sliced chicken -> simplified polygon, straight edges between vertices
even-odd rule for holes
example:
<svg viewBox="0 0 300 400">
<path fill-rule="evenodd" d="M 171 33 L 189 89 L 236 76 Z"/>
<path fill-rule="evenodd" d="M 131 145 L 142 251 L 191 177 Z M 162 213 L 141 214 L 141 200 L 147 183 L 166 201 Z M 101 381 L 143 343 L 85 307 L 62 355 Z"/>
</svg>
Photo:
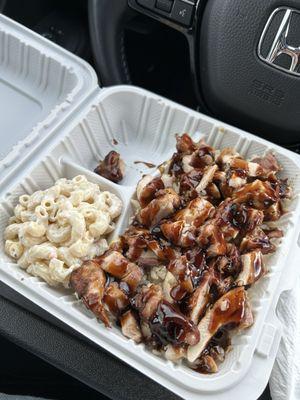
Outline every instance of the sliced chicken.
<svg viewBox="0 0 300 400">
<path fill-rule="evenodd" d="M 219 202 L 221 199 L 222 198 L 221 193 L 219 189 L 216 184 L 212 182 L 205 188 L 206 196 L 207 200 L 213 202 L 214 205 L 217 200 Z"/>
<path fill-rule="evenodd" d="M 202 249 L 206 249 L 207 255 L 210 257 L 225 255 L 227 251 L 227 245 L 222 232 L 216 224 L 212 220 L 212 222 L 208 221 L 207 223 L 200 228 L 199 234 L 197 238 L 197 242 L 201 247 Z"/>
<path fill-rule="evenodd" d="M 235 239 L 240 232 L 245 233 L 254 229 L 262 223 L 264 218 L 264 214 L 262 211 L 251 208 L 243 204 L 240 204 L 230 199 L 227 199 L 218 207 L 215 219 L 217 225 L 220 229 L 227 240 Z"/>
<path fill-rule="evenodd" d="M 120 253 L 116 251 L 111 251 L 96 259 L 97 262 L 104 271 L 128 284 L 131 291 L 135 291 L 143 277 L 143 271 L 139 266 L 134 263 L 130 262 Z"/>
<path fill-rule="evenodd" d="M 122 237 L 123 244 L 123 248 L 126 252 L 126 256 L 129 260 L 133 262 L 137 262 L 145 251 L 147 251 L 147 241 L 151 233 L 146 229 L 134 227 L 129 227 Z"/>
<path fill-rule="evenodd" d="M 149 323 L 152 334 L 160 343 L 165 344 L 170 343 L 176 346 L 183 345 L 194 345 L 198 343 L 200 339 L 199 330 L 198 332 L 197 326 L 171 304 L 164 300 L 159 305 L 155 314 L 152 318 Z"/>
<path fill-rule="evenodd" d="M 138 183 L 136 192 L 137 194 L 137 198 L 142 208 L 146 206 L 154 199 L 157 192 L 165 188 L 165 186 L 161 178 L 160 177 L 156 178 L 154 178 L 150 175 L 146 175 Z"/>
<path fill-rule="evenodd" d="M 99 165 L 95 168 L 94 172 L 99 175 L 111 181 L 116 183 L 120 182 L 123 178 L 125 173 L 125 164 L 123 160 L 121 159 L 120 154 L 114 151 L 111 151 L 111 152 L 107 154 L 103 161 L 101 161 Z"/>
<path fill-rule="evenodd" d="M 226 169 L 230 164 L 233 159 L 241 159 L 241 157 L 237 151 L 235 149 L 231 148 L 224 148 L 221 152 L 216 161 L 218 165 L 222 166 L 221 167 Z"/>
<path fill-rule="evenodd" d="M 163 292 L 163 296 L 165 300 L 166 300 L 170 303 L 174 303 L 174 300 L 171 296 L 171 292 L 173 288 L 177 285 L 178 285 L 177 279 L 175 277 L 172 273 L 168 271 L 165 278 L 162 286 Z"/>
<path fill-rule="evenodd" d="M 187 224 L 183 221 L 179 221 L 171 222 L 173 221 L 168 221 L 161 225 L 162 232 L 167 239 L 172 243 L 177 246 L 184 247 L 182 248 L 194 246 L 196 242 L 196 238 L 195 234 L 196 232 L 196 228 Z"/>
<path fill-rule="evenodd" d="M 292 197 L 293 192 L 291 187 L 289 184 L 287 179 L 283 180 L 278 180 L 277 184 L 278 188 L 279 194 L 280 199 L 291 199 Z"/>
<path fill-rule="evenodd" d="M 103 299 L 103 301 L 108 308 L 111 314 L 115 315 L 113 316 L 118 316 L 129 304 L 128 292 L 127 294 L 122 290 L 117 282 L 111 282 L 105 289 L 105 293 Z"/>
<path fill-rule="evenodd" d="M 187 316 L 197 325 L 200 319 L 203 315 L 209 302 L 210 298 L 210 290 L 212 279 L 212 275 L 210 271 L 205 271 L 202 276 L 200 283 L 198 287 L 189 298 L 187 307 L 188 311 Z"/>
<path fill-rule="evenodd" d="M 143 287 L 140 293 L 136 295 L 133 301 L 134 306 L 139 312 L 141 319 L 147 321 L 153 337 L 161 344 L 165 345 L 169 343 L 177 346 L 183 344 L 197 344 L 200 338 L 197 326 L 171 304 L 163 299 L 162 289 L 156 285 L 152 285 L 148 287 Z"/>
<path fill-rule="evenodd" d="M 192 159 L 192 155 L 185 155 L 182 157 L 181 166 L 182 164 L 182 169 L 185 174 L 188 174 L 194 170 L 194 169 L 191 164 Z"/>
<path fill-rule="evenodd" d="M 183 174 L 180 176 L 179 187 L 180 195 L 184 197 L 184 198 L 188 200 L 191 199 L 198 197 L 199 194 L 196 190 L 196 188 L 199 184 L 200 183 L 203 176 L 203 172 L 202 170 L 198 170 L 192 169 L 192 171 L 188 173 Z"/>
<path fill-rule="evenodd" d="M 271 243 L 269 236 L 260 228 L 256 228 L 251 232 L 246 235 L 242 240 L 241 244 L 240 245 L 240 251 L 243 253 L 249 252 L 253 250 L 259 250 L 263 253 L 261 254 L 266 254 L 274 252 L 276 250 L 275 246 Z"/>
<path fill-rule="evenodd" d="M 143 268 L 152 267 L 159 265 L 168 261 L 176 257 L 176 250 L 167 242 L 161 238 L 157 238 L 146 229 L 132 226 L 123 234 L 122 238 L 126 252 L 126 257 L 131 261 L 136 263 Z"/>
<path fill-rule="evenodd" d="M 227 180 L 228 186 L 234 190 L 237 190 L 243 187 L 247 182 L 247 175 L 245 171 L 241 170 L 229 170 L 227 173 Z"/>
<path fill-rule="evenodd" d="M 291 197 L 292 193 L 288 182 L 278 177 L 279 165 L 273 153 L 247 161 L 234 149 L 224 149 L 220 152 L 203 142 L 194 142 L 189 135 L 176 136 L 177 152 L 159 168 L 161 177 L 144 176 L 137 185 L 136 216 L 129 228 L 116 242 L 112 243 L 107 253 L 87 263 L 72 274 L 71 285 L 92 312 L 109 327 L 109 317 L 119 321 L 124 335 L 138 343 L 142 341 L 170 360 L 177 362 L 187 357 L 190 367 L 201 373 L 216 373 L 220 362 L 224 361 L 226 351 L 230 345 L 230 330 L 245 329 L 252 325 L 253 318 L 246 290 L 265 274 L 264 255 L 275 250 L 275 239 L 281 238 L 283 234 L 279 229 L 262 224 L 266 221 L 277 221 L 283 214 L 283 200 Z M 110 164 L 120 168 L 117 156 L 112 154 Z M 112 173 L 118 177 L 122 172 L 117 170 Z M 113 172 L 106 168 L 106 174 Z"/>
<path fill-rule="evenodd" d="M 124 336 L 135 341 L 136 343 L 140 343 L 142 340 L 142 333 L 140 327 L 136 318 L 132 310 L 129 310 L 123 314 L 120 318 L 121 329 Z"/>
<path fill-rule="evenodd" d="M 219 170 L 217 171 L 216 171 L 213 178 L 213 182 L 218 188 L 223 197 L 224 198 L 231 197 L 234 190 L 234 188 L 229 186 L 228 180 L 227 177 L 227 173 L 223 171 Z"/>
<path fill-rule="evenodd" d="M 253 324 L 253 318 L 245 289 L 243 287 L 239 287 L 230 291 L 223 296 L 214 304 L 212 308 L 208 310 L 198 325 L 200 336 L 200 340 L 198 344 L 189 347 L 187 353 L 188 361 L 193 363 L 196 359 L 200 357 L 202 353 L 206 348 L 212 338 L 221 328 L 226 326 L 231 328 L 235 327 L 239 329 L 245 329 L 249 327 Z"/>
<path fill-rule="evenodd" d="M 148 286 L 143 286 L 138 294 L 134 298 L 132 301 L 133 306 L 138 310 L 141 318 L 146 321 L 150 320 L 155 313 L 157 309 L 159 304 L 163 299 L 163 293 L 161 287 L 158 285 L 150 285 Z"/>
<path fill-rule="evenodd" d="M 105 291 L 106 277 L 105 273 L 100 267 L 98 263 L 91 261 L 85 261 L 81 267 L 72 272 L 70 279 L 70 285 L 73 290 L 77 293 L 78 297 L 82 299 L 87 308 L 91 310 L 96 316 L 98 318 L 108 327 L 110 326 L 110 323 L 108 315 L 103 303 L 103 299 Z"/>
<path fill-rule="evenodd" d="M 222 279 L 224 279 L 231 276 L 235 276 L 239 273 L 240 269 L 240 252 L 235 244 L 231 243 L 227 243 L 227 254 L 217 259 L 214 267 L 221 275 Z"/>
<path fill-rule="evenodd" d="M 263 173 L 263 168 L 257 163 L 253 162 L 249 162 L 245 160 L 238 158 L 233 158 L 230 162 L 229 164 L 231 169 L 245 172 L 247 176 L 252 177 L 260 177 Z"/>
<path fill-rule="evenodd" d="M 274 229 L 264 229 L 264 233 L 270 238 L 268 239 L 279 239 L 283 237 L 284 235 L 282 230 L 277 228 L 272 228 Z"/>
<path fill-rule="evenodd" d="M 209 184 L 213 181 L 214 176 L 218 169 L 218 167 L 217 165 L 213 165 L 211 166 L 207 166 L 204 171 L 202 178 L 196 189 L 197 192 L 200 193 L 206 189 Z"/>
<path fill-rule="evenodd" d="M 156 198 L 151 201 L 146 207 L 141 210 L 137 216 L 137 220 L 142 224 L 147 227 L 153 227 L 157 225 L 162 219 L 170 217 L 181 205 L 181 200 L 178 194 L 172 189 L 168 187 L 168 189 L 161 190 L 156 193 Z"/>
<path fill-rule="evenodd" d="M 177 285 L 173 287 L 170 293 L 171 297 L 176 301 L 179 301 L 183 299 L 187 293 L 192 293 L 194 289 L 194 283 L 193 281 L 194 277 L 197 281 L 199 274 L 199 270 L 195 268 L 195 266 L 188 261 L 186 256 L 183 255 L 170 262 L 168 266 L 168 271 L 175 277 L 177 281 Z"/>
<path fill-rule="evenodd" d="M 178 152 L 179 153 L 188 154 L 192 154 L 197 149 L 197 145 L 188 134 L 187 135 L 186 133 L 181 136 L 180 135 L 176 135 L 176 143 L 177 141 L 176 148 Z"/>
<path fill-rule="evenodd" d="M 215 153 L 214 149 L 210 146 L 203 142 L 200 142 L 197 149 L 192 155 L 192 158 L 190 163 L 192 167 L 197 169 L 201 169 L 205 168 L 205 167 L 213 164 L 215 160 Z"/>
<path fill-rule="evenodd" d="M 213 205 L 204 199 L 198 197 L 190 202 L 187 207 L 177 212 L 174 217 L 174 221 L 184 221 L 186 224 L 196 226 L 194 227 L 199 228 L 211 215 L 215 209 Z"/>
<path fill-rule="evenodd" d="M 169 345 L 166 346 L 165 354 L 165 358 L 170 361 L 175 362 L 175 363 L 180 361 L 186 357 L 186 349 L 185 347 L 181 347 L 175 346 L 169 344 Z"/>
<path fill-rule="evenodd" d="M 211 203 L 199 197 L 191 201 L 186 208 L 183 209 L 176 213 L 173 219 L 173 221 L 169 221 L 161 225 L 161 230 L 166 238 L 170 241 L 177 246 L 186 247 L 190 247 L 194 245 L 196 240 L 195 235 L 196 229 L 200 227 L 209 217 L 213 213 L 214 209 Z"/>
<path fill-rule="evenodd" d="M 254 158 L 252 161 L 253 163 L 257 163 L 258 164 L 262 167 L 264 174 L 265 175 L 269 175 L 269 174 L 274 172 L 276 173 L 280 171 L 281 169 L 275 156 L 270 152 L 265 155 L 266 156 Z"/>
<path fill-rule="evenodd" d="M 192 368 L 199 372 L 203 374 L 212 374 L 218 372 L 218 366 L 216 362 L 212 356 L 208 354 L 205 354 L 200 357 L 198 361 L 197 359 L 193 366 L 192 364 Z"/>
<path fill-rule="evenodd" d="M 272 185 L 268 182 L 264 182 L 259 180 L 255 180 L 254 182 L 246 184 L 244 187 L 237 191 L 233 195 L 233 199 L 237 202 L 242 203 L 246 203 L 252 207 L 261 210 L 265 210 L 269 208 L 273 204 L 277 202 L 279 198 L 279 195 L 276 190 L 273 189 Z"/>
<path fill-rule="evenodd" d="M 236 283 L 240 286 L 245 286 L 250 285 L 257 281 L 265 272 L 263 258 L 261 251 L 254 251 L 249 253 L 248 253 L 241 256 L 241 271 L 236 280 Z"/>
<path fill-rule="evenodd" d="M 277 202 L 273 204 L 264 211 L 264 221 L 268 222 L 269 221 L 278 221 L 284 213 L 281 201 L 277 201 Z"/>
</svg>

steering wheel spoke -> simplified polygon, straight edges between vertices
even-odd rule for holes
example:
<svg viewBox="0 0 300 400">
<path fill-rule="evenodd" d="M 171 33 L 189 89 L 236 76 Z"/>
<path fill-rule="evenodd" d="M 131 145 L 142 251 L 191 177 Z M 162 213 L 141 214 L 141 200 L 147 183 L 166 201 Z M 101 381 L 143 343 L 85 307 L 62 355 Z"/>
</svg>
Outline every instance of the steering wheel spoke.
<svg viewBox="0 0 300 400">
<path fill-rule="evenodd" d="M 139 12 L 147 15 L 169 26 L 182 32 L 187 32 L 191 33 L 195 27 L 195 16 L 196 16 L 198 0 L 128 0 L 129 5 L 134 9 Z"/>
</svg>

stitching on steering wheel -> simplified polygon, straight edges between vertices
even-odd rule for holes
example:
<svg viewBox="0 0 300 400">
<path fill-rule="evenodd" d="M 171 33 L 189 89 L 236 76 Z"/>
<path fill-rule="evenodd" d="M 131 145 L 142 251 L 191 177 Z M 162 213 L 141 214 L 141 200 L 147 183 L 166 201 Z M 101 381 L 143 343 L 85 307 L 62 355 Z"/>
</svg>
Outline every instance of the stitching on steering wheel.
<svg viewBox="0 0 300 400">
<path fill-rule="evenodd" d="M 130 74 L 129 73 L 129 69 L 125 52 L 125 43 L 124 36 L 125 38 L 124 32 L 122 32 L 121 37 L 121 60 L 125 76 L 125 78 L 128 84 L 131 84 Z"/>
</svg>

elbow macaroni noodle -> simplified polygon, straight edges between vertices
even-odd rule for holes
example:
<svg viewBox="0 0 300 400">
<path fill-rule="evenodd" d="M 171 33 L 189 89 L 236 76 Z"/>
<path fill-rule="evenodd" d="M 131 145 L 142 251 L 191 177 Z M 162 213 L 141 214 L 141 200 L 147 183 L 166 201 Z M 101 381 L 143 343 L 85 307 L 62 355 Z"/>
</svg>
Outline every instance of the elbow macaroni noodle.
<svg viewBox="0 0 300 400">
<path fill-rule="evenodd" d="M 68 288 L 70 274 L 74 269 L 78 268 L 85 259 L 90 259 L 101 255 L 109 248 L 105 238 L 115 227 L 114 221 L 122 212 L 122 202 L 117 196 L 107 191 L 101 191 L 99 185 L 89 182 L 85 176 L 80 175 L 70 180 L 64 178 L 57 181 L 54 186 L 44 191 L 40 190 L 30 195 L 25 194 L 19 197 L 19 201 L 14 210 L 14 215 L 9 220 L 9 224 L 4 232 L 5 244 L 5 252 L 30 274 L 40 277 L 50 285 L 55 286 L 62 284 Z"/>
</svg>

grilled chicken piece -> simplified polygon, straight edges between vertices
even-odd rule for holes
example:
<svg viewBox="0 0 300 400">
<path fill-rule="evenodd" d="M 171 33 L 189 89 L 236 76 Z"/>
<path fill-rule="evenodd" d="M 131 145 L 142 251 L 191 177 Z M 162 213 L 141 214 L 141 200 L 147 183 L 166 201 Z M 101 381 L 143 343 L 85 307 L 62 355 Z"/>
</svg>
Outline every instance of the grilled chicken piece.
<svg viewBox="0 0 300 400">
<path fill-rule="evenodd" d="M 224 279 L 230 276 L 235 276 L 239 273 L 240 269 L 240 253 L 237 247 L 232 243 L 228 243 L 227 246 L 227 251 L 226 255 L 218 258 L 215 263 L 215 268 L 221 275 L 222 279 Z"/>
<path fill-rule="evenodd" d="M 242 188 L 233 194 L 233 198 L 236 202 L 243 203 L 247 203 L 251 205 L 251 207 L 255 208 L 259 210 L 265 210 L 269 208 L 272 204 L 276 203 L 279 199 L 279 195 L 276 190 L 273 189 L 272 185 L 268 182 L 264 182 L 259 180 L 255 180 L 254 182 L 247 184 Z"/>
<path fill-rule="evenodd" d="M 277 201 L 277 202 L 273 204 L 268 208 L 264 211 L 264 221 L 268 222 L 271 221 L 278 221 L 284 213 L 281 201 Z"/>
<path fill-rule="evenodd" d="M 198 237 L 197 238 L 197 242 L 201 247 L 202 249 L 206 249 L 207 255 L 210 257 L 225 255 L 227 251 L 227 245 L 222 232 L 219 227 L 215 224 L 213 220 L 208 222 L 200 228 Z"/>
<path fill-rule="evenodd" d="M 195 266 L 188 261 L 186 255 L 184 255 L 174 260 L 169 263 L 168 267 L 168 271 L 175 277 L 177 281 L 177 285 L 173 287 L 170 293 L 171 297 L 176 301 L 180 301 L 184 298 L 187 293 L 192 293 L 194 289 L 194 285 L 193 280 L 199 278 L 199 273 L 202 273 Z"/>
<path fill-rule="evenodd" d="M 130 261 L 138 263 L 138 261 L 143 253 L 147 250 L 147 240 L 149 240 L 150 232 L 146 229 L 133 226 L 126 230 L 122 237 L 123 247 L 125 251 L 127 247 L 126 256 Z"/>
<path fill-rule="evenodd" d="M 172 189 L 168 187 L 168 189 L 161 190 L 156 193 L 156 197 L 144 208 L 141 210 L 137 216 L 137 220 L 142 224 L 147 227 L 153 227 L 157 225 L 162 219 L 170 217 L 180 206 L 181 202 L 179 195 Z"/>
<path fill-rule="evenodd" d="M 194 362 L 199 357 L 206 348 L 212 338 L 222 327 L 226 326 L 231 328 L 236 327 L 241 330 L 250 327 L 253 323 L 253 318 L 250 306 L 248 302 L 246 291 L 243 287 L 239 287 L 228 292 L 217 301 L 212 308 L 207 311 L 205 315 L 200 321 L 198 327 L 200 334 L 200 340 L 198 344 L 189 347 L 187 353 L 188 362 Z"/>
<path fill-rule="evenodd" d="M 93 261 L 85 261 L 82 266 L 72 272 L 70 279 L 70 285 L 71 287 L 83 301 L 87 308 L 91 310 L 96 316 L 98 318 L 108 327 L 110 326 L 110 322 L 106 311 L 103 304 L 103 299 L 105 290 L 106 278 L 105 272 L 100 268 L 99 264 Z"/>
<path fill-rule="evenodd" d="M 219 189 L 216 184 L 212 182 L 207 186 L 205 190 L 206 194 L 206 196 L 207 200 L 213 202 L 214 205 L 216 200 L 219 201 L 221 200 L 221 194 Z"/>
<path fill-rule="evenodd" d="M 241 170 L 228 170 L 227 173 L 227 180 L 228 186 L 234 190 L 237 190 L 243 187 L 247 182 L 247 175 L 245 171 Z"/>
<path fill-rule="evenodd" d="M 253 162 L 249 162 L 245 160 L 238 158 L 233 158 L 230 162 L 229 164 L 231 169 L 235 170 L 244 171 L 245 171 L 246 175 L 250 177 L 260 177 L 263 173 L 263 168 L 257 163 Z"/>
<path fill-rule="evenodd" d="M 133 306 L 139 311 L 140 316 L 143 320 L 148 321 L 155 313 L 160 303 L 163 299 L 163 293 L 161 287 L 158 285 L 152 285 L 148 286 L 143 286 L 140 292 L 136 295 L 132 301 Z"/>
<path fill-rule="evenodd" d="M 177 212 L 174 218 L 174 221 L 184 221 L 186 224 L 196 226 L 194 227 L 199 228 L 210 216 L 214 210 L 214 208 L 211 203 L 199 197 L 190 202 L 187 207 Z"/>
<path fill-rule="evenodd" d="M 210 271 L 204 271 L 201 277 L 200 283 L 198 287 L 189 298 L 187 307 L 188 311 L 187 315 L 190 320 L 196 324 L 198 324 L 199 320 L 203 315 L 209 302 L 210 298 L 210 290 L 212 279 L 212 275 Z"/>
<path fill-rule="evenodd" d="M 275 228 L 273 229 L 264 229 L 264 233 L 270 238 L 268 239 L 279 239 L 283 237 L 283 231 L 281 229 Z"/>
<path fill-rule="evenodd" d="M 118 316 L 129 304 L 129 299 L 127 294 L 122 290 L 117 282 L 112 282 L 106 287 L 105 292 L 103 299 L 103 301 L 106 305 L 111 313 L 115 316 Z"/>
<path fill-rule="evenodd" d="M 218 170 L 219 171 L 216 171 L 214 175 L 213 182 L 218 188 L 220 192 L 224 198 L 231 197 L 233 192 L 234 188 L 229 186 L 226 172 Z"/>
<path fill-rule="evenodd" d="M 176 148 L 178 152 L 179 153 L 188 154 L 192 154 L 197 149 L 197 145 L 187 133 L 186 133 L 181 136 L 180 135 L 176 135 L 176 142 L 177 140 Z"/>
<path fill-rule="evenodd" d="M 276 185 L 275 183 L 275 188 L 276 186 L 278 187 L 279 195 L 280 199 L 289 199 L 292 197 L 293 191 L 292 193 L 292 188 L 289 186 L 288 181 L 287 179 L 283 180 L 278 180 Z"/>
<path fill-rule="evenodd" d="M 165 186 L 161 178 L 154 178 L 150 175 L 146 175 L 138 182 L 136 193 L 137 191 L 137 198 L 142 208 L 146 207 L 155 197 L 156 193 L 160 190 L 165 188 Z"/>
<path fill-rule="evenodd" d="M 218 166 L 216 165 L 210 165 L 212 166 L 207 166 L 204 171 L 203 174 L 202 178 L 200 182 L 196 188 L 197 193 L 199 194 L 204 191 L 207 187 L 213 180 L 214 176 L 218 169 Z"/>
<path fill-rule="evenodd" d="M 124 243 L 127 248 L 126 257 L 131 261 L 137 263 L 141 267 L 151 267 L 159 265 L 168 261 L 176 257 L 177 253 L 175 249 L 170 246 L 170 244 L 162 239 L 156 239 L 148 230 L 143 228 L 139 228 L 132 226 L 125 233 L 122 238 Z"/>
<path fill-rule="evenodd" d="M 252 162 L 260 165 L 263 171 L 264 175 L 264 176 L 268 176 L 271 173 L 276 173 L 280 171 L 281 169 L 275 156 L 270 152 L 263 157 L 258 157 L 253 159 Z"/>
<path fill-rule="evenodd" d="M 205 143 L 201 142 L 195 145 L 197 149 L 191 154 L 190 152 L 186 152 L 182 159 L 182 168 L 185 173 L 189 173 L 195 169 L 198 170 L 203 170 L 205 167 L 210 166 L 214 163 L 215 158 L 215 154 L 214 149 Z"/>
<path fill-rule="evenodd" d="M 155 340 L 164 345 L 169 344 L 177 345 L 188 344 L 197 344 L 200 338 L 199 332 L 195 324 L 193 323 L 170 303 L 163 299 L 163 295 L 160 286 L 156 285 L 152 285 L 147 287 L 143 287 L 140 293 L 136 295 L 133 301 L 133 305 L 139 312 L 140 318 L 147 323 Z"/>
<path fill-rule="evenodd" d="M 218 207 L 216 216 L 215 218 L 216 224 L 222 232 L 226 240 L 235 239 L 240 232 L 245 233 L 254 229 L 262 223 L 264 218 L 264 214 L 262 211 L 256 210 L 247 206 L 243 204 L 239 204 L 231 199 L 227 199 Z"/>
<path fill-rule="evenodd" d="M 170 175 L 166 173 L 164 173 L 161 175 L 161 179 L 163 183 L 165 188 L 172 188 L 173 185 L 175 181 L 174 177 L 173 177 Z"/>
<path fill-rule="evenodd" d="M 142 333 L 137 320 L 135 316 L 134 315 L 133 311 L 130 310 L 126 312 L 120 317 L 120 322 L 123 335 L 128 338 L 133 340 L 137 343 L 140 343 L 142 340 Z"/>
<path fill-rule="evenodd" d="M 202 142 L 198 144 L 197 149 L 192 155 L 191 161 L 190 164 L 193 168 L 200 169 L 205 168 L 205 167 L 213 164 L 215 160 L 215 153 L 214 149 L 205 143 L 203 142 Z"/>
<path fill-rule="evenodd" d="M 193 155 L 183 155 L 181 163 L 183 172 L 187 174 L 193 171 L 195 169 L 191 166 L 192 156 Z"/>
<path fill-rule="evenodd" d="M 111 181 L 116 183 L 120 182 L 123 178 L 125 173 L 125 165 L 124 161 L 120 158 L 120 154 L 114 151 L 111 151 L 111 152 L 107 154 L 103 161 L 101 161 L 99 165 L 95 168 L 94 172 L 99 175 Z"/>
<path fill-rule="evenodd" d="M 184 197 L 186 199 L 192 199 L 198 197 L 198 193 L 196 190 L 196 188 L 199 184 L 203 176 L 203 172 L 202 170 L 198 170 L 192 169 L 192 171 L 188 173 L 183 174 L 180 176 L 179 187 L 180 195 Z"/>
<path fill-rule="evenodd" d="M 240 245 L 240 250 L 242 253 L 246 253 L 255 250 L 259 250 L 263 253 L 261 254 L 266 254 L 274 252 L 276 250 L 275 246 L 271 243 L 270 239 L 266 233 L 260 228 L 259 227 L 254 230 L 246 235 L 242 240 L 241 244 Z"/>
<path fill-rule="evenodd" d="M 171 297 L 172 301 L 180 301 L 188 294 L 192 293 L 194 289 L 198 287 L 199 282 L 201 281 L 202 273 L 207 266 L 206 261 L 205 252 L 197 247 L 195 247 L 184 254 L 171 261 L 167 267 L 169 273 L 172 275 L 168 277 L 173 284 L 175 278 L 175 283 L 172 288 L 169 288 L 169 295 L 167 299 Z"/>
<path fill-rule="evenodd" d="M 180 347 L 176 346 L 168 345 L 166 347 L 165 354 L 165 358 L 170 361 L 175 362 L 175 363 L 178 362 L 186 357 L 186 351 L 185 347 Z"/>
<path fill-rule="evenodd" d="M 228 167 L 233 159 L 241 159 L 241 157 L 240 155 L 235 149 L 231 148 L 224 148 L 221 152 L 216 161 L 216 163 L 225 169 L 228 168 Z"/>
<path fill-rule="evenodd" d="M 250 285 L 257 281 L 265 272 L 264 268 L 263 257 L 261 251 L 254 251 L 249 253 L 248 253 L 241 256 L 241 271 L 236 280 L 237 286 L 245 286 Z"/>
<path fill-rule="evenodd" d="M 102 256 L 95 259 L 96 261 L 104 271 L 126 283 L 129 287 L 131 291 L 135 291 L 143 277 L 143 272 L 141 268 L 137 265 L 129 261 L 120 253 L 116 251 L 110 251 Z"/>
<path fill-rule="evenodd" d="M 196 228 L 187 224 L 183 220 L 179 221 L 171 222 L 173 221 L 168 221 L 161 225 L 162 232 L 167 239 L 172 243 L 177 246 L 184 247 L 182 248 L 188 247 L 192 247 L 196 242 L 195 231 L 196 233 Z"/>
<path fill-rule="evenodd" d="M 173 219 L 173 221 L 169 221 L 161 225 L 161 230 L 165 237 L 170 241 L 177 246 L 185 247 L 189 247 L 195 244 L 195 230 L 201 226 L 212 213 L 215 210 L 211 203 L 199 197 L 193 200 L 189 203 L 187 207 L 177 212 Z"/>
<path fill-rule="evenodd" d="M 200 372 L 201 373 L 208 374 L 212 374 L 218 372 L 218 366 L 216 362 L 212 356 L 208 354 L 204 355 L 203 355 L 198 359 L 200 360 L 196 360 L 195 365 L 192 366 L 192 368 Z"/>
<path fill-rule="evenodd" d="M 174 287 L 178 285 L 177 279 L 175 277 L 172 273 L 168 271 L 164 280 L 163 285 L 162 283 L 163 295 L 164 299 L 168 301 L 170 303 L 174 303 L 174 299 L 171 296 L 171 292 Z"/>
</svg>

